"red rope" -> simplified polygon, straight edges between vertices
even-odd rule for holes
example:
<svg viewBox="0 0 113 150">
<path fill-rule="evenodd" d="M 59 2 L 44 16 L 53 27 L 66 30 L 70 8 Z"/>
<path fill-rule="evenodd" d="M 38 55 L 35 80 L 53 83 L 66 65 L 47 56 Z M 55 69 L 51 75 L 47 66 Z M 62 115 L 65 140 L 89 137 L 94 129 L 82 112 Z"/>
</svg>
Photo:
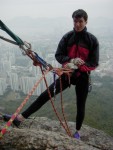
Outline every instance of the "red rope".
<svg viewBox="0 0 113 150">
<path fill-rule="evenodd" d="M 62 110 L 63 116 L 65 121 L 66 127 L 64 124 L 62 121 L 62 120 L 55 107 L 54 104 L 50 91 L 48 86 L 46 78 L 44 77 L 45 84 L 48 91 L 49 97 L 50 97 L 50 101 L 52 105 L 52 107 L 60 123 L 65 130 L 69 137 L 70 135 L 72 138 L 72 135 L 66 121 L 66 118 L 65 117 L 63 107 Z M 42 67 L 40 67 L 43 75 L 44 75 L 44 73 L 42 69 Z M 63 106 L 63 101 L 62 103 L 62 108 Z M 56 70 L 59 71 L 61 70 Z M 62 87 L 61 90 L 62 92 Z M 62 99 L 62 95 L 61 98 Z M 60 72 L 60 74 L 61 74 L 61 73 Z M 61 101 L 62 101 L 63 100 L 61 100 Z"/>
<path fill-rule="evenodd" d="M 72 138 L 72 134 L 67 123 L 67 122 L 64 111 L 63 102 L 62 90 L 62 86 L 61 77 L 60 78 L 60 85 L 61 93 L 60 91 L 61 99 L 61 105 L 62 113 L 65 123 L 68 133 L 68 136 L 69 134 Z"/>
<path fill-rule="evenodd" d="M 26 104 L 30 97 L 33 93 L 39 84 L 45 76 L 49 71 L 47 70 L 42 76 L 36 83 L 32 89 L 28 94 L 27 96 L 21 104 L 17 109 L 15 113 L 11 116 L 11 118 L 4 127 L 1 131 L 0 134 L 0 140 L 6 132 L 7 130 L 10 126 L 14 120 L 17 116 L 18 114 L 21 110 L 25 104 Z"/>
</svg>

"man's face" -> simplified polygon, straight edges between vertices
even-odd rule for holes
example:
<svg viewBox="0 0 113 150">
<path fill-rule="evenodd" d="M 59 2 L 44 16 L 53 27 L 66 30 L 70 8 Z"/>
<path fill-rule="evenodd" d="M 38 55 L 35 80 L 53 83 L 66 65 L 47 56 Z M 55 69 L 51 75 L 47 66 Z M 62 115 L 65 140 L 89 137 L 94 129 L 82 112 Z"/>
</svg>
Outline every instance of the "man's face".
<svg viewBox="0 0 113 150">
<path fill-rule="evenodd" d="M 75 31 L 78 32 L 82 31 L 85 27 L 87 23 L 87 21 L 85 21 L 83 17 L 81 18 L 75 18 L 73 19 L 74 27 Z"/>
</svg>

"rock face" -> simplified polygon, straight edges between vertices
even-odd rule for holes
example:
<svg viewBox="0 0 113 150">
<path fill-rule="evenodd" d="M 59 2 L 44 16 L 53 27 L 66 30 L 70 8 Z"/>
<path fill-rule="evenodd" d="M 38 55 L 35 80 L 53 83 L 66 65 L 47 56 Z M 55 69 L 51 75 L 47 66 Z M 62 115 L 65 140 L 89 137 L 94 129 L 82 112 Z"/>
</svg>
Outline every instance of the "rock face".
<svg viewBox="0 0 113 150">
<path fill-rule="evenodd" d="M 47 118 L 42 117 L 40 118 L 37 117 L 34 121 L 31 117 L 31 119 L 28 119 L 21 124 L 20 127 L 21 128 L 10 127 L 10 129 L 8 131 L 0 141 L 0 150 L 101 150 L 113 150 L 113 138 L 109 136 L 103 132 L 93 128 L 83 125 L 82 129 L 81 130 L 81 140 L 79 140 L 69 137 L 58 121 L 54 121 Z M 75 131 L 75 123 L 72 122 L 68 122 L 69 127 L 72 133 L 76 132 Z M 4 122 L 0 124 L 0 129 L 3 127 L 4 123 Z"/>
</svg>

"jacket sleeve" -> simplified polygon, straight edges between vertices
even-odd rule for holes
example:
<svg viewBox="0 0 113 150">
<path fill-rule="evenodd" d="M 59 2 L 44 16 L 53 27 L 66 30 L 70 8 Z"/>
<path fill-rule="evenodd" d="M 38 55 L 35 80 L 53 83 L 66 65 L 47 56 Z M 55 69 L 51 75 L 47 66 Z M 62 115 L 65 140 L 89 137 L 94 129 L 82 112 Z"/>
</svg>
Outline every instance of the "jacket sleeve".
<svg viewBox="0 0 113 150">
<path fill-rule="evenodd" d="M 69 61 L 70 59 L 68 55 L 67 54 L 67 39 L 65 35 L 64 35 L 62 39 L 60 41 L 58 45 L 57 50 L 55 54 L 55 57 L 57 61 L 61 64 L 63 64 Z"/>
<path fill-rule="evenodd" d="M 92 45 L 93 45 L 91 49 L 87 60 L 84 65 L 80 66 L 79 69 L 81 72 L 85 72 L 95 70 L 93 69 L 97 69 L 96 68 L 99 64 L 98 65 L 99 61 L 99 43 L 97 39 L 95 38 Z"/>
</svg>

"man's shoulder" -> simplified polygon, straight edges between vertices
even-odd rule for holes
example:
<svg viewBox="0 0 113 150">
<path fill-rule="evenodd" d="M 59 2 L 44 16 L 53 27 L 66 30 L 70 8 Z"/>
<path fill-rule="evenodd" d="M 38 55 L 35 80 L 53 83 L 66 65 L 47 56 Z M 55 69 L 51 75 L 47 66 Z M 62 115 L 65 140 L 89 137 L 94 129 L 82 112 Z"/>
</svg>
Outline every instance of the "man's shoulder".
<svg viewBox="0 0 113 150">
<path fill-rule="evenodd" d="M 66 38 L 67 38 L 71 37 L 74 33 L 74 31 L 72 30 L 70 31 L 66 33 L 65 33 L 63 37 Z"/>
<path fill-rule="evenodd" d="M 93 34 L 90 32 L 86 32 L 87 36 L 88 36 L 92 39 L 97 41 L 97 37 Z"/>
</svg>

